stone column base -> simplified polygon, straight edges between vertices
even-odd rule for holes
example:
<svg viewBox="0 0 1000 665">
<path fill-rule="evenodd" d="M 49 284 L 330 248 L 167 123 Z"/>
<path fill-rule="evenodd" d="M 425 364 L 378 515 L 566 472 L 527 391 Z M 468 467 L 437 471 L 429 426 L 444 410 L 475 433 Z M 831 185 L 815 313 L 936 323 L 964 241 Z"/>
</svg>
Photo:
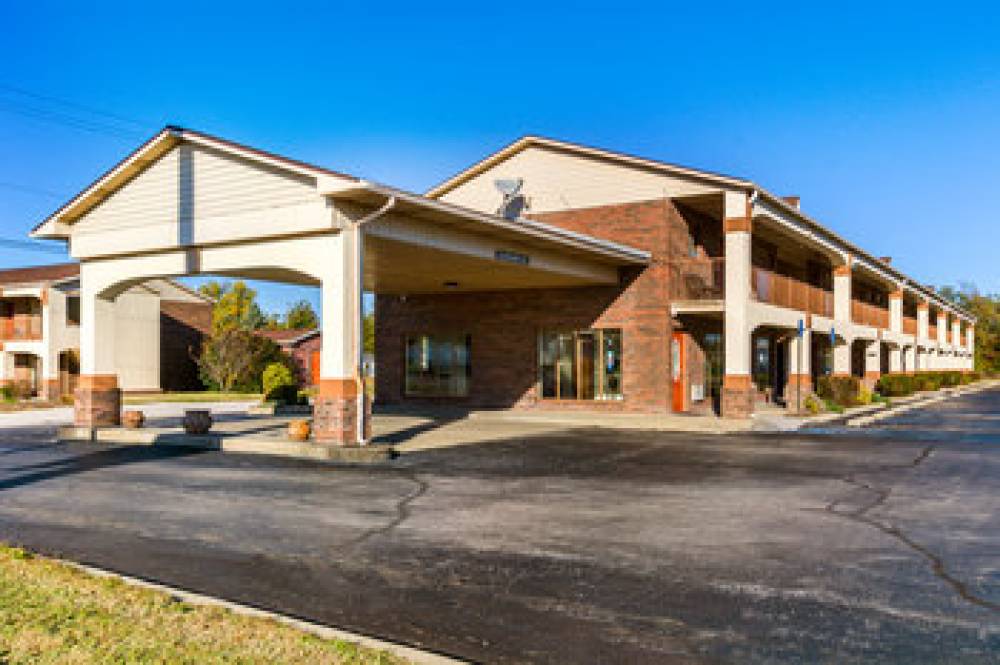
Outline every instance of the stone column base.
<svg viewBox="0 0 1000 665">
<path fill-rule="evenodd" d="M 753 412 L 753 392 L 751 379 L 750 375 L 724 375 L 721 397 L 721 415 L 730 418 L 750 418 Z"/>
<path fill-rule="evenodd" d="M 74 397 L 74 424 L 78 427 L 104 427 L 119 426 L 121 422 L 121 391 L 118 387 L 116 375 L 81 375 Z"/>
<path fill-rule="evenodd" d="M 349 446 L 358 445 L 363 442 L 358 440 L 358 417 L 362 418 L 364 441 L 371 438 L 371 402 L 368 396 L 364 395 L 363 412 L 358 414 L 358 380 L 352 379 L 320 379 L 318 393 L 314 401 L 313 434 L 315 440 L 324 443 Z"/>
<path fill-rule="evenodd" d="M 813 390 L 811 375 L 805 374 L 799 375 L 793 374 L 789 374 L 784 390 L 784 396 L 786 404 L 786 408 L 794 410 L 803 403 L 808 395 L 812 394 Z M 801 400 L 798 399 L 799 390 L 801 390 Z"/>
</svg>

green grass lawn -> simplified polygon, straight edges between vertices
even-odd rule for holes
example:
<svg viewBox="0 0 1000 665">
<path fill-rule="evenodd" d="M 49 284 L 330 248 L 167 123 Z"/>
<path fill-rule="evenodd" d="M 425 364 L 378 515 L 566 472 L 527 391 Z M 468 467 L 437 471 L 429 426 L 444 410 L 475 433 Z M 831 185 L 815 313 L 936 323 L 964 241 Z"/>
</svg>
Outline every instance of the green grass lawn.
<svg viewBox="0 0 1000 665">
<path fill-rule="evenodd" d="M 318 638 L 272 620 L 243 616 L 221 608 L 197 606 L 178 601 L 164 593 L 129 585 L 115 578 L 97 577 L 53 560 L 33 556 L 23 550 L 0 545 L 0 663 L 310 663 L 393 664 L 406 662 L 388 654 L 365 649 L 346 642 Z"/>
<path fill-rule="evenodd" d="M 197 392 L 172 392 L 125 395 L 123 401 L 127 404 L 145 404 L 159 402 L 213 402 L 260 401 L 261 394 L 204 391 Z"/>
</svg>

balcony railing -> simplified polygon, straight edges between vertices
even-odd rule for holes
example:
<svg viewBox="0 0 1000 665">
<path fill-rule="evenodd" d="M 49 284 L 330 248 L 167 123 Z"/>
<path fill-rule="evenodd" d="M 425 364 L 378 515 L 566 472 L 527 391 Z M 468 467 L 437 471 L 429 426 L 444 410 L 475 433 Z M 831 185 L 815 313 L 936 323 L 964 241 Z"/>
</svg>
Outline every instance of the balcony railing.
<svg viewBox="0 0 1000 665">
<path fill-rule="evenodd" d="M 751 287 L 752 295 L 757 301 L 776 305 L 821 316 L 833 317 L 833 293 L 794 278 L 757 267 L 752 267 L 751 278 Z"/>
<path fill-rule="evenodd" d="M 672 300 L 720 300 L 724 298 L 725 275 L 725 258 L 713 257 L 676 259 L 667 262 L 670 276 L 670 295 Z"/>
<path fill-rule="evenodd" d="M 916 336 L 918 327 L 917 320 L 911 317 L 903 317 L 903 332 L 906 334 Z"/>
<path fill-rule="evenodd" d="M 42 324 L 40 316 L 16 316 L 0 318 L 0 340 L 5 341 L 32 340 L 39 340 L 42 336 Z"/>
<path fill-rule="evenodd" d="M 856 300 L 852 300 L 852 321 L 858 324 L 870 326 L 882 329 L 889 329 L 889 313 L 887 309 L 868 303 L 863 302 Z"/>
</svg>

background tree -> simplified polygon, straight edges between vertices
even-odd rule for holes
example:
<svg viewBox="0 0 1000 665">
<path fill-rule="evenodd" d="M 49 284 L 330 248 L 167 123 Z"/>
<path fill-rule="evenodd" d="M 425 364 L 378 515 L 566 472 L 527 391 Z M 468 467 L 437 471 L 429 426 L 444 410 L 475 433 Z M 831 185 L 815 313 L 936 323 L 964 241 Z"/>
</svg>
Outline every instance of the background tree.
<svg viewBox="0 0 1000 665">
<path fill-rule="evenodd" d="M 240 328 L 246 330 L 255 330 L 264 327 L 266 320 L 264 314 L 256 301 L 257 292 L 240 279 L 234 282 L 219 282 L 214 280 L 205 283 L 199 287 L 199 292 L 209 298 L 214 303 L 213 312 L 213 330 L 227 330 L 233 328 Z"/>
<path fill-rule="evenodd" d="M 227 329 L 216 330 L 205 341 L 201 353 L 197 360 L 202 381 L 210 389 L 215 390 L 257 393 L 262 392 L 262 379 L 264 370 L 273 363 L 279 363 L 287 366 L 294 376 L 295 368 L 294 360 L 272 341 L 243 328 L 231 327 Z"/>
<path fill-rule="evenodd" d="M 363 347 L 365 352 L 370 353 L 374 353 L 375 347 L 375 328 L 374 313 L 370 312 L 363 317 Z"/>
<path fill-rule="evenodd" d="M 957 289 L 947 285 L 937 290 L 940 295 L 970 312 L 977 320 L 975 326 L 975 367 L 977 371 L 989 373 L 1000 373 L 1000 295 L 996 294 L 987 295 L 981 294 L 973 284 L 963 283 Z"/>
<path fill-rule="evenodd" d="M 287 329 L 315 329 L 319 327 L 319 319 L 317 314 L 310 303 L 306 300 L 299 300 L 291 305 L 287 310 L 284 319 L 284 327 Z"/>
</svg>

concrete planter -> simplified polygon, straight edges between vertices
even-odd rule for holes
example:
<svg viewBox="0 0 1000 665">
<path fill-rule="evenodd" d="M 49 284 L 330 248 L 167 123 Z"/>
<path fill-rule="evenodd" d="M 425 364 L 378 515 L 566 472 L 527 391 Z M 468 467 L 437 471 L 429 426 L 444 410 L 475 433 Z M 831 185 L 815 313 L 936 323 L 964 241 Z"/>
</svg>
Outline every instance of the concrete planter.
<svg viewBox="0 0 1000 665">
<path fill-rule="evenodd" d="M 137 410 L 125 410 L 122 415 L 122 423 L 124 427 L 131 429 L 138 429 L 143 427 L 145 420 L 144 412 Z"/>
<path fill-rule="evenodd" d="M 307 420 L 300 419 L 290 421 L 288 425 L 288 435 L 291 440 L 301 442 L 306 441 L 309 439 L 311 432 L 311 423 Z"/>
<path fill-rule="evenodd" d="M 211 428 L 213 421 L 209 410 L 186 410 L 183 420 L 183 426 L 186 433 L 190 435 L 202 435 L 207 433 Z"/>
</svg>

